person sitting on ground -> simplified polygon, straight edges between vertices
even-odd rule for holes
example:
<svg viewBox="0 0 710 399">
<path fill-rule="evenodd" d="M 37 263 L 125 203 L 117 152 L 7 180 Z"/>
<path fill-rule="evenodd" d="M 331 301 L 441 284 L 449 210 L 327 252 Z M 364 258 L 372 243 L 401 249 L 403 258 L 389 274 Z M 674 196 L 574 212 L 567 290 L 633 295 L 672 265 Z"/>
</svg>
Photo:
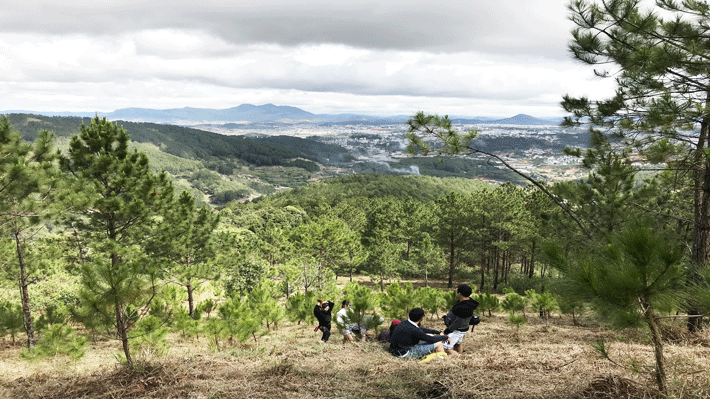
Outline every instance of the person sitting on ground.
<svg viewBox="0 0 710 399">
<path fill-rule="evenodd" d="M 334 303 L 330 301 L 324 301 L 321 299 L 317 299 L 317 304 L 314 309 L 314 315 L 318 321 L 318 325 L 317 330 L 321 330 L 323 334 L 321 340 L 324 342 L 328 342 L 330 336 L 331 324 L 331 320 L 332 316 L 331 314 Z"/>
<path fill-rule="evenodd" d="M 379 316 L 371 315 L 365 315 L 360 323 L 353 323 L 351 330 L 354 334 L 359 340 L 365 340 L 369 341 L 373 339 L 366 334 L 368 330 L 377 326 L 384 322 L 384 318 Z"/>
<path fill-rule="evenodd" d="M 383 329 L 378 336 L 378 342 L 383 343 L 388 343 L 390 342 L 390 338 L 392 333 L 398 324 L 400 324 L 400 320 L 394 319 L 396 320 L 393 320 L 389 328 L 390 329 Z"/>
<path fill-rule="evenodd" d="M 419 308 L 415 308 L 409 311 L 409 319 L 400 323 L 395 328 L 390 338 L 390 346 L 389 350 L 392 355 L 402 358 L 409 359 L 417 359 L 434 352 L 445 354 L 442 342 L 448 340 L 448 336 L 444 335 L 438 335 L 439 331 L 421 328 L 418 323 L 423 319 L 425 314 L 423 309 Z"/>
<path fill-rule="evenodd" d="M 470 322 L 474 315 L 474 311 L 480 303 L 470 298 L 473 289 L 468 284 L 459 284 L 456 293 L 457 301 L 449 313 L 444 318 L 446 328 L 443 333 L 449 335 L 449 343 L 443 345 L 447 354 L 460 354 L 463 352 L 462 343 L 464 337 L 468 331 Z"/>
<path fill-rule="evenodd" d="M 338 324 L 340 333 L 343 335 L 343 342 L 351 342 L 354 340 L 353 335 L 352 328 L 347 311 L 350 306 L 350 301 L 346 300 L 342 300 L 341 308 L 336 314 L 336 323 Z"/>
</svg>

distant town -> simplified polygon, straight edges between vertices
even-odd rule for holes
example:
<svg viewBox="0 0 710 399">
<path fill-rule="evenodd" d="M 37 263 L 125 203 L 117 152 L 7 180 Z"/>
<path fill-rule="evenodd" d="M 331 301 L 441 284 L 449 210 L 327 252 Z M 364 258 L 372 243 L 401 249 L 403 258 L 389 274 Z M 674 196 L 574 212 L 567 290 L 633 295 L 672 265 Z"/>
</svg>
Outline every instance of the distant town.
<svg viewBox="0 0 710 399">
<path fill-rule="evenodd" d="M 362 163 L 378 164 L 398 173 L 419 174 L 419 167 L 411 165 L 404 167 L 398 164 L 407 157 L 406 122 L 408 115 L 376 116 L 355 114 L 319 115 L 294 107 L 269 104 L 261 105 L 243 104 L 229 109 L 212 109 L 184 108 L 159 110 L 155 109 L 127 108 L 97 115 L 112 120 L 178 125 L 226 135 L 268 136 L 279 135 L 307 138 L 344 147 Z M 573 180 L 586 176 L 589 172 L 581 168 L 579 159 L 564 154 L 564 147 L 588 147 L 588 132 L 586 128 L 561 128 L 559 118 L 538 118 L 528 115 L 520 114 L 507 118 L 498 119 L 487 117 L 452 117 L 455 128 L 461 131 L 478 129 L 479 137 L 472 143 L 476 148 L 496 154 L 517 169 L 534 178 L 550 182 Z M 87 116 L 68 112 L 40 113 L 47 116 Z M 504 168 L 500 163 L 491 162 L 483 165 Z M 491 178 L 480 176 L 483 180 Z"/>
<path fill-rule="evenodd" d="M 583 128 L 564 128 L 557 125 L 535 125 L 455 124 L 455 128 L 461 131 L 475 129 L 479 130 L 479 138 L 474 143 L 477 147 L 497 154 L 517 169 L 536 178 L 547 181 L 565 181 L 578 179 L 587 175 L 589 171 L 581 168 L 581 160 L 576 157 L 565 155 L 563 151 L 564 147 L 586 147 L 588 142 L 587 130 Z M 406 152 L 407 140 L 405 136 L 408 127 L 403 123 L 318 123 L 302 122 L 300 123 L 215 124 L 194 126 L 200 129 L 227 135 L 282 135 L 306 138 L 314 138 L 322 142 L 341 145 L 362 161 L 385 163 L 395 162 L 409 156 Z M 416 174 L 416 169 L 401 172 Z"/>
</svg>

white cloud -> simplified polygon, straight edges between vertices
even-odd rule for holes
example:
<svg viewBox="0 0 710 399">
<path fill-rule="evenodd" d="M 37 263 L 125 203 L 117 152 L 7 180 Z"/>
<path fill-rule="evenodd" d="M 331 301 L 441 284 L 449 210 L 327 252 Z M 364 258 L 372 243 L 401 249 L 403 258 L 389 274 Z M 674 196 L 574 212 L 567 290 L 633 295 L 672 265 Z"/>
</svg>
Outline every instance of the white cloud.
<svg viewBox="0 0 710 399">
<path fill-rule="evenodd" d="M 543 0 L 527 3 L 514 0 L 448 1 L 387 1 L 335 2 L 323 0 L 226 2 L 222 0 L 127 2 L 117 0 L 9 1 L 0 15 L 0 88 L 0 109 L 106 111 L 129 106 L 160 108 L 187 106 L 225 108 L 243 103 L 295 105 L 316 113 L 356 112 L 409 114 L 418 110 L 459 115 L 507 116 L 522 112 L 544 117 L 563 114 L 558 104 L 563 93 L 597 96 L 611 92 L 609 86 L 591 79 L 591 70 L 574 63 L 566 53 L 570 24 L 566 19 L 566 0 Z"/>
</svg>

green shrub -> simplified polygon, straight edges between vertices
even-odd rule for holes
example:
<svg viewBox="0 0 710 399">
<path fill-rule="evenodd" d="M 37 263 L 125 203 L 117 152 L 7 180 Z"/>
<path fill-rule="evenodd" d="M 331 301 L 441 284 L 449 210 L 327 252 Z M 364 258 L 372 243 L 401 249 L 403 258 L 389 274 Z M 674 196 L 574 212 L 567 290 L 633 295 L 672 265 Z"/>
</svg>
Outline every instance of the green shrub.
<svg viewBox="0 0 710 399">
<path fill-rule="evenodd" d="M 473 298 L 479 303 L 478 311 L 483 312 L 488 312 L 488 316 L 491 317 L 493 311 L 499 310 L 500 306 L 500 301 L 498 297 L 492 294 L 488 293 L 480 293 Z"/>
<path fill-rule="evenodd" d="M 37 318 L 35 322 L 35 328 L 38 332 L 46 329 L 50 326 L 57 324 L 65 324 L 69 317 L 68 310 L 59 307 L 55 305 L 49 305 L 44 309 L 44 313 Z"/>
<path fill-rule="evenodd" d="M 549 292 L 537 293 L 535 290 L 531 289 L 525 292 L 531 307 L 539 312 L 541 317 L 547 321 L 549 318 L 551 313 L 559 308 L 557 302 L 555 295 Z"/>
<path fill-rule="evenodd" d="M 208 319 L 211 314 L 216 308 L 216 302 L 212 298 L 208 298 L 198 304 L 195 310 L 195 319 L 201 318 L 197 316 L 197 314 L 201 315 L 202 313 L 206 313 Z"/>
<path fill-rule="evenodd" d="M 12 303 L 8 301 L 4 301 L 0 303 L 0 336 L 11 335 L 13 346 L 15 342 L 17 334 L 24 330 L 22 309 L 21 305 Z"/>
<path fill-rule="evenodd" d="M 439 317 L 438 310 L 445 310 L 451 307 L 456 300 L 455 291 L 446 291 L 430 287 L 417 288 L 415 292 L 416 302 L 422 307 L 426 313 L 430 314 L 431 319 L 435 316 Z M 450 302 L 451 293 L 453 293 L 454 302 Z"/>
<path fill-rule="evenodd" d="M 202 324 L 199 319 L 193 319 L 191 318 L 187 309 L 182 306 L 174 310 L 175 312 L 171 321 L 171 325 L 174 331 L 179 331 L 184 338 L 192 338 L 198 336 L 202 329 Z"/>
<path fill-rule="evenodd" d="M 394 282 L 386 287 L 386 292 L 379 294 L 380 298 L 380 304 L 384 315 L 390 318 L 404 320 L 407 318 L 409 310 L 415 307 L 414 289 L 412 283 L 407 283 L 402 286 L 398 282 Z"/>
<path fill-rule="evenodd" d="M 557 295 L 556 298 L 560 311 L 563 314 L 572 315 L 573 325 L 579 325 L 578 317 L 585 311 L 586 305 L 582 300 L 577 297 Z"/>
<path fill-rule="evenodd" d="M 516 315 L 512 310 L 509 314 L 509 320 L 516 328 L 516 330 L 520 330 L 519 329 L 522 324 L 525 324 L 526 320 L 524 316 L 522 315 Z"/>
<path fill-rule="evenodd" d="M 20 354 L 24 359 L 33 360 L 39 358 L 59 356 L 69 356 L 72 360 L 77 360 L 83 356 L 85 352 L 86 337 L 80 335 L 74 331 L 74 329 L 67 325 L 54 324 L 47 329 L 41 335 L 33 348 L 29 349 L 25 348 Z"/>
<path fill-rule="evenodd" d="M 149 358 L 154 356 L 163 357 L 168 354 L 169 346 L 166 339 L 169 329 L 165 324 L 163 318 L 150 315 L 148 315 L 136 323 L 135 327 L 131 332 L 132 339 L 130 341 L 131 348 L 136 353 L 146 358 Z"/>
<path fill-rule="evenodd" d="M 315 292 L 310 291 L 305 294 L 299 292 L 291 295 L 286 302 L 286 307 L 288 318 L 292 322 L 311 324 L 315 321 L 315 317 L 313 313 L 313 310 L 315 306 Z"/>
<path fill-rule="evenodd" d="M 255 315 L 256 319 L 266 324 L 267 330 L 277 327 L 279 322 L 284 318 L 284 313 L 283 308 L 275 297 L 276 287 L 277 284 L 268 279 L 264 279 L 248 294 L 248 302 L 252 311 Z"/>
<path fill-rule="evenodd" d="M 505 310 L 512 313 L 521 312 L 524 314 L 527 303 L 527 299 L 513 291 L 509 290 L 501 304 L 501 307 Z"/>
<path fill-rule="evenodd" d="M 214 319 L 208 321 L 206 330 L 214 339 L 216 344 L 219 337 L 230 336 L 236 337 L 241 342 L 246 342 L 249 338 L 253 338 L 255 342 L 258 336 L 262 336 L 268 333 L 268 330 L 264 329 L 260 315 L 253 309 L 247 296 L 243 296 L 240 298 L 232 298 L 219 307 L 218 312 L 220 317 L 219 322 Z M 216 346 L 218 350 L 218 344 Z"/>
<path fill-rule="evenodd" d="M 347 283 L 343 290 L 344 297 L 351 302 L 351 306 L 348 310 L 347 315 L 347 322 L 351 324 L 356 324 L 364 325 L 366 329 L 370 330 L 375 329 L 384 322 L 384 319 L 379 315 L 375 311 L 377 307 L 380 295 L 373 293 L 371 289 L 354 281 Z M 339 329 L 344 326 L 338 325 Z"/>
<path fill-rule="evenodd" d="M 235 266 L 230 268 L 227 272 L 227 276 L 224 287 L 228 296 L 236 298 L 249 293 L 253 288 L 257 286 L 265 274 L 267 267 L 262 262 L 248 261 L 244 261 Z"/>
</svg>

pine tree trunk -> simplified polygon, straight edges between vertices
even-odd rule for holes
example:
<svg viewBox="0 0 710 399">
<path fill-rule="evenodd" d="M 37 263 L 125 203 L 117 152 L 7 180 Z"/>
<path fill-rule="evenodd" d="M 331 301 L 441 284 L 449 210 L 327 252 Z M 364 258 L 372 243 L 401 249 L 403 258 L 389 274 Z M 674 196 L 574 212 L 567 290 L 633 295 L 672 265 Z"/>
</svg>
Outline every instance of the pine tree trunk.
<svg viewBox="0 0 710 399">
<path fill-rule="evenodd" d="M 123 306 L 118 297 L 115 300 L 115 308 L 116 320 L 117 334 L 122 343 L 122 345 L 126 359 L 127 365 L 132 369 L 134 365 L 130 352 L 127 323 Z M 117 254 L 113 253 L 111 256 L 111 263 L 114 270 L 118 267 L 119 260 Z"/>
<path fill-rule="evenodd" d="M 497 246 L 494 250 L 494 256 L 493 265 L 494 269 L 493 284 L 493 288 L 492 286 L 493 291 L 496 291 L 498 287 L 499 271 L 500 255 Z"/>
<path fill-rule="evenodd" d="M 512 267 L 512 256 L 509 249 L 504 252 L 504 258 L 503 262 L 504 268 L 504 273 L 503 280 L 504 284 L 508 284 L 509 282 L 508 278 L 509 278 L 510 271 Z"/>
<path fill-rule="evenodd" d="M 427 287 L 429 286 L 428 277 L 428 269 L 426 265 L 426 263 L 424 267 L 425 275 L 425 286 Z"/>
<path fill-rule="evenodd" d="M 691 253 L 691 262 L 695 267 L 690 276 L 690 283 L 696 282 L 700 277 L 698 272 L 707 262 L 710 248 L 710 159 L 705 152 L 710 128 L 710 117 L 706 116 L 701 123 L 700 134 L 695 152 L 695 163 L 699 169 L 696 169 L 694 180 L 694 218 L 693 245 Z M 698 304 L 691 300 L 687 325 L 689 331 L 694 332 L 702 329 L 702 317 L 696 317 L 701 315 Z M 706 99 L 706 105 L 710 105 L 710 91 Z"/>
<path fill-rule="evenodd" d="M 483 289 L 485 284 L 485 276 L 487 269 L 487 263 L 486 250 L 487 250 L 485 241 L 483 241 L 481 247 L 481 279 L 479 288 L 483 293 Z"/>
<path fill-rule="evenodd" d="M 194 288 L 191 283 L 191 277 L 188 277 L 187 282 L 187 287 L 186 285 L 188 296 L 188 303 L 189 317 L 194 320 L 194 298 L 193 296 Z M 190 256 L 187 254 L 186 261 L 186 270 L 190 270 L 191 260 Z"/>
<path fill-rule="evenodd" d="M 651 305 L 648 304 L 644 312 L 644 316 L 649 327 L 654 348 L 654 352 L 656 363 L 656 372 L 655 374 L 658 387 L 660 392 L 665 395 L 667 391 L 666 381 L 667 381 L 665 369 L 665 362 L 663 352 L 663 343 L 658 324 L 658 319 Z"/>
<path fill-rule="evenodd" d="M 195 319 L 194 310 L 194 298 L 193 291 L 194 293 L 194 288 L 189 282 L 186 287 L 187 289 L 188 297 L 188 301 L 189 317 L 194 320 Z M 191 279 L 187 280 L 190 281 Z"/>
<path fill-rule="evenodd" d="M 133 368 L 134 364 L 130 352 L 129 342 L 127 332 L 127 327 L 122 305 L 116 301 L 115 308 L 117 324 L 117 330 L 119 337 L 121 340 L 128 367 Z"/>
<path fill-rule="evenodd" d="M 533 240 L 532 245 L 528 268 L 528 277 L 531 278 L 534 276 L 534 268 L 535 270 L 534 263 L 534 259 L 536 247 L 536 240 Z"/>
<path fill-rule="evenodd" d="M 27 343 L 30 350 L 35 344 L 35 336 L 33 326 L 33 322 L 31 314 L 29 295 L 28 289 L 29 284 L 26 267 L 24 260 L 22 245 L 21 241 L 19 237 L 19 233 L 15 233 L 15 237 L 20 270 L 19 285 L 21 296 L 21 301 L 23 313 L 23 322 L 25 331 L 27 335 Z"/>
<path fill-rule="evenodd" d="M 452 288 L 453 286 L 453 277 L 455 265 L 455 245 L 454 240 L 453 233 L 451 233 L 450 240 L 450 250 L 449 267 L 448 284 L 448 288 Z"/>
</svg>

